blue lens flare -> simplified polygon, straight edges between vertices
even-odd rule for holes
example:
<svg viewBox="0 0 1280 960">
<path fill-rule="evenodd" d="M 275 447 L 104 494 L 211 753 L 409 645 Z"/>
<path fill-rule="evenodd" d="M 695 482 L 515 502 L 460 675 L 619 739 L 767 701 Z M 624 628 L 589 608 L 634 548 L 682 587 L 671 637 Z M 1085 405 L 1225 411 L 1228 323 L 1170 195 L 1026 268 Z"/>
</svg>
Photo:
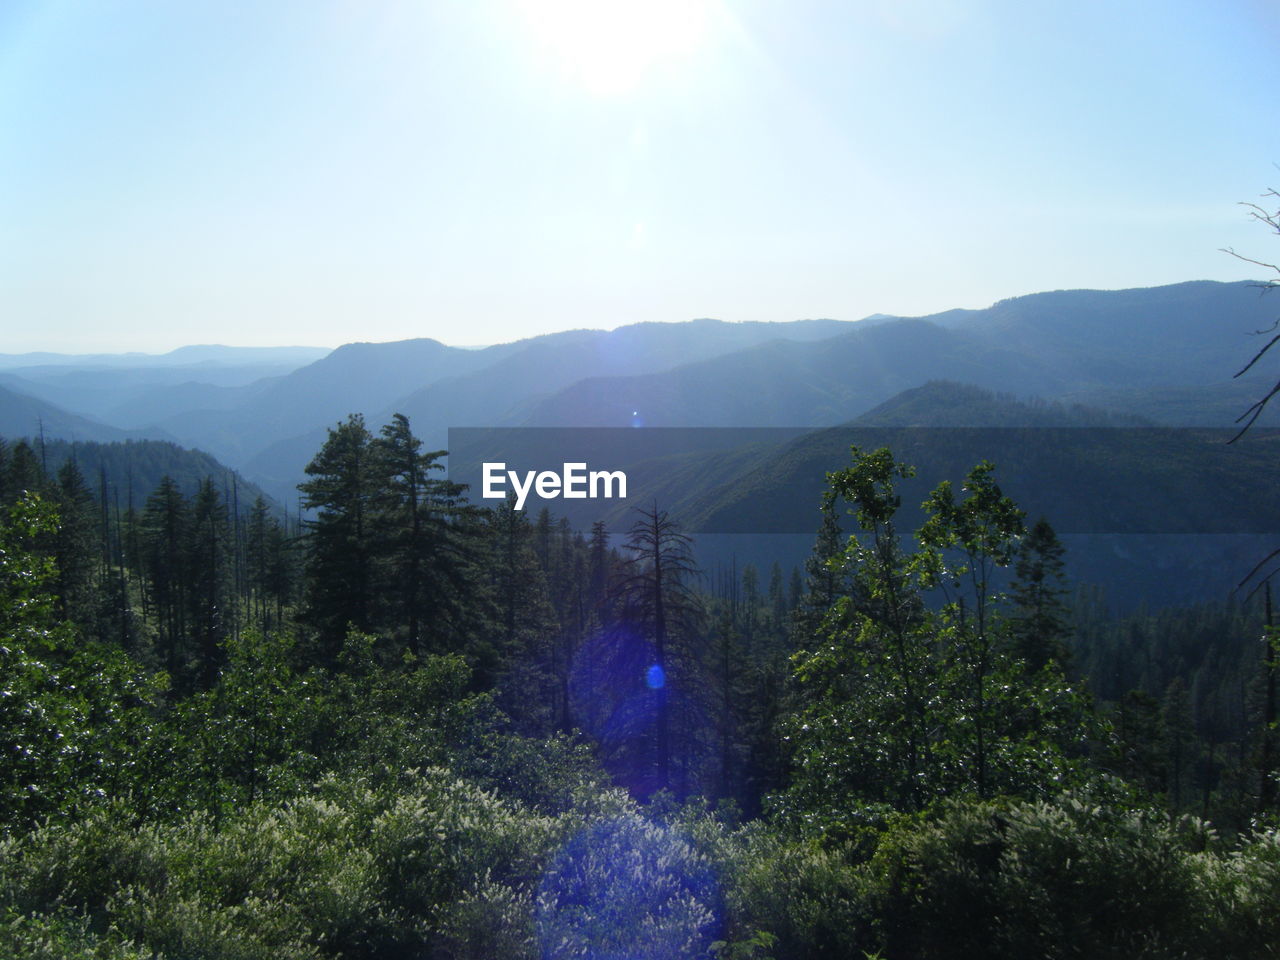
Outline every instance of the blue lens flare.
<svg viewBox="0 0 1280 960">
<path fill-rule="evenodd" d="M 651 689 L 661 689 L 665 684 L 665 674 L 662 666 L 658 664 L 654 664 L 647 669 L 646 676 L 646 684 Z"/>
<path fill-rule="evenodd" d="M 722 893 L 710 859 L 680 827 L 649 820 L 635 807 L 609 819 L 590 824 L 571 837 L 551 859 L 540 880 L 535 901 L 535 925 L 542 957 L 572 956 L 610 960 L 704 956 L 722 931 L 720 909 Z"/>
</svg>

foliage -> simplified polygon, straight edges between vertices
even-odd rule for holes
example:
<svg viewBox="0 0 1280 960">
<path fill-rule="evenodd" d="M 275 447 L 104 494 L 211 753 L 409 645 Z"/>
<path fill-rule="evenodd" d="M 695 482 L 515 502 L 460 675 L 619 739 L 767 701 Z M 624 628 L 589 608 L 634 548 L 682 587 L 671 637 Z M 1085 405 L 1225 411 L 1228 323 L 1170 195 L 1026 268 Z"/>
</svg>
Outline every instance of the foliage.
<svg viewBox="0 0 1280 960">
<path fill-rule="evenodd" d="M 172 824 L 135 826 L 121 806 L 102 809 L 76 823 L 47 826 L 7 844 L 0 867 L 0 905 L 25 913 L 56 902 L 93 926 L 104 926 L 165 956 L 201 958 L 331 957 L 366 958 L 436 951 L 471 957 L 575 956 L 690 957 L 705 955 L 715 928 L 717 896 L 712 864 L 677 827 L 646 820 L 629 800 L 600 797 L 558 817 L 540 816 L 438 768 L 408 774 L 379 791 L 351 778 L 322 780 L 309 794 L 280 804 L 251 803 L 219 822 L 196 812 Z"/>
<path fill-rule="evenodd" d="M 149 950 L 141 948 L 110 933 L 105 936 L 95 934 L 86 921 L 74 915 L 37 913 L 31 914 L 10 913 L 0 916 L 0 954 L 11 960 L 162 960 Z"/>
<path fill-rule="evenodd" d="M 894 484 L 914 473 L 885 449 L 865 454 L 854 447 L 852 466 L 828 475 L 832 491 L 849 503 L 861 533 L 827 564 L 849 578 L 850 592 L 834 600 L 810 649 L 796 656 L 795 673 L 801 703 L 786 727 L 796 757 L 789 808 L 819 828 L 842 830 L 850 810 L 871 802 L 915 811 L 942 797 L 968 791 L 980 796 L 1051 791 L 1073 775 L 1073 758 L 1088 730 L 1087 705 L 1050 666 L 1034 671 L 1015 652 L 993 588 L 993 570 L 1011 563 L 1022 528 L 1021 515 L 995 483 L 991 465 L 981 463 L 970 472 L 959 500 L 944 481 L 924 504 L 927 518 L 908 552 L 893 525 L 901 503 Z"/>
<path fill-rule="evenodd" d="M 536 903 L 538 938 L 545 955 L 666 960 L 705 955 L 717 927 L 718 890 L 711 861 L 674 827 L 650 821 L 630 810 L 618 817 L 590 824 L 563 846 L 540 879 Z"/>
<path fill-rule="evenodd" d="M 260 500 L 242 515 L 235 490 L 163 479 L 141 512 L 89 497 L 73 460 L 52 485 L 31 448 L 0 449 L 6 519 L 0 531 L 0 955 L 104 960 L 620 957 L 750 958 L 1275 955 L 1280 948 L 1280 850 L 1267 783 L 1265 712 L 1247 677 L 1257 672 L 1259 615 L 1235 608 L 1159 614 L 1116 624 L 1061 606 L 1061 548 L 1046 521 L 1028 531 L 986 462 L 927 497 L 919 530 L 903 536 L 900 489 L 912 471 L 886 450 L 862 453 L 830 477 L 815 553 L 788 593 L 782 566 L 721 569 L 707 591 L 685 536 L 658 506 L 643 512 L 620 553 L 599 524 L 588 538 L 546 514 L 471 510 L 398 416 L 375 437 L 356 416 L 332 431 L 304 491 L 315 512 L 303 538 Z M 1103 690 L 1114 738 L 1061 673 L 1070 647 L 1073 667 Z M 1235 834 L 1158 810 L 1160 803 L 1211 812 Z M 856 534 L 841 533 L 840 504 L 850 507 Z M 1013 567 L 1012 597 L 999 593 Z"/>
<path fill-rule="evenodd" d="M 1258 906 L 1276 893 L 1275 834 L 1258 835 L 1225 852 L 1210 825 L 1187 817 L 1176 818 L 1151 809 L 1132 808 L 1082 793 L 1043 801 L 949 804 L 937 821 L 922 826 L 907 822 L 887 833 L 870 867 L 870 898 L 887 957 L 934 958 L 976 956 L 1002 958 L 1086 956 L 1096 958 L 1215 956 L 1241 958 L 1274 955 L 1279 943 L 1272 912 Z"/>
<path fill-rule="evenodd" d="M 98 802 L 110 790 L 127 790 L 135 781 L 134 751 L 149 736 L 150 720 L 147 708 L 163 684 L 146 676 L 120 651 L 100 644 L 84 644 L 69 625 L 56 620 L 55 597 L 50 590 L 58 575 L 52 559 L 34 553 L 36 541 L 57 531 L 57 516 L 50 505 L 29 493 L 12 506 L 0 530 L 0 755 L 0 824 L 27 824 L 52 814 L 69 815 L 84 805 Z"/>
</svg>

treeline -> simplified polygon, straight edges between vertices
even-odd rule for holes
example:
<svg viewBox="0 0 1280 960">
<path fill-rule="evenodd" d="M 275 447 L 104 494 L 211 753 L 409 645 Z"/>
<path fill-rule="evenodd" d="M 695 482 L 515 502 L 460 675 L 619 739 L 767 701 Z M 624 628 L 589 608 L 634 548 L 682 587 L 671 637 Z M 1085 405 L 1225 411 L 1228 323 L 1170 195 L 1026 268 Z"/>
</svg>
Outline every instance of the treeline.
<svg viewBox="0 0 1280 960">
<path fill-rule="evenodd" d="M 1274 733 L 1267 716 L 1275 635 L 1250 607 L 1162 614 L 1111 623 L 1086 602 L 1069 605 L 1060 545 L 1047 522 L 1028 523 L 985 463 L 929 494 L 918 530 L 902 530 L 900 485 L 914 472 L 887 450 L 859 451 L 829 475 L 814 552 L 803 568 L 698 570 L 692 542 L 657 504 L 639 510 L 625 537 L 502 506 L 477 509 L 398 415 L 374 433 L 357 415 L 331 429 L 300 487 L 305 520 L 278 518 L 263 499 L 241 504 L 236 484 L 206 478 L 187 491 L 167 476 L 133 508 L 97 497 L 73 458 L 49 475 L 33 447 L 18 442 L 0 453 L 0 751 L 0 953 L 58 958 L 731 957 L 1273 956 L 1280 948 Z"/>
<path fill-rule="evenodd" d="M 1098 599 L 1087 592 L 1076 599 L 1072 645 L 1078 674 L 1087 680 L 1114 732 L 1115 770 L 1127 780 L 1164 799 L 1171 810 L 1192 812 L 1232 830 L 1246 830 L 1255 816 L 1274 810 L 1280 745 L 1276 725 L 1274 633 L 1266 625 L 1266 584 L 1249 584 L 1261 587 L 1251 599 L 1241 595 L 1216 604 L 1139 613 L 1117 620 L 1100 612 Z"/>
<path fill-rule="evenodd" d="M 57 569 L 56 593 L 60 616 L 90 637 L 114 644 L 147 667 L 164 669 L 176 694 L 210 686 L 225 658 L 222 644 L 250 625 L 264 632 L 283 627 L 295 604 L 302 570 L 299 523 L 279 515 L 260 492 L 243 504 L 239 479 L 223 469 L 216 474 L 192 475 L 189 452 L 167 444 L 64 445 L 50 442 L 44 450 L 25 441 L 0 443 L 0 503 L 6 506 L 31 493 L 48 503 L 58 517 L 57 530 L 38 544 Z M 177 465 L 176 477 L 160 472 L 154 489 L 136 501 L 129 486 L 133 478 Z M 83 470 L 81 457 L 98 468 L 91 476 Z M 195 462 L 214 461 L 202 454 Z"/>
</svg>

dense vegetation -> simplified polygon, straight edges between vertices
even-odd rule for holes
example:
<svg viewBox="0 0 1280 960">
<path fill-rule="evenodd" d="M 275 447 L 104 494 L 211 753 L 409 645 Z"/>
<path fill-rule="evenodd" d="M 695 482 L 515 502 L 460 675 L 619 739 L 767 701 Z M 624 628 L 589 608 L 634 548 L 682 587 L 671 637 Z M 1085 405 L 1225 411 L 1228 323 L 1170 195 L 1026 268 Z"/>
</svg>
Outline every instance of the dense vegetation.
<svg viewBox="0 0 1280 960">
<path fill-rule="evenodd" d="M 1072 595 L 1062 575 L 1062 548 L 1047 521 L 1028 523 L 987 462 L 929 494 L 918 530 L 903 530 L 901 486 L 913 473 L 888 450 L 858 451 L 828 476 L 815 549 L 804 570 L 698 570 L 689 540 L 657 505 L 640 510 L 622 542 L 549 516 L 471 506 L 399 416 L 374 433 L 355 415 L 331 429 L 300 487 L 308 519 L 301 529 L 207 478 L 187 488 L 166 476 L 136 505 L 103 504 L 72 457 L 50 475 L 26 443 L 0 447 L 0 955 L 17 958 L 154 958 L 645 957 L 1254 957 L 1280 954 L 1280 832 L 1276 831 L 1274 638 L 1261 601 L 1111 620 L 1088 590 Z"/>
</svg>

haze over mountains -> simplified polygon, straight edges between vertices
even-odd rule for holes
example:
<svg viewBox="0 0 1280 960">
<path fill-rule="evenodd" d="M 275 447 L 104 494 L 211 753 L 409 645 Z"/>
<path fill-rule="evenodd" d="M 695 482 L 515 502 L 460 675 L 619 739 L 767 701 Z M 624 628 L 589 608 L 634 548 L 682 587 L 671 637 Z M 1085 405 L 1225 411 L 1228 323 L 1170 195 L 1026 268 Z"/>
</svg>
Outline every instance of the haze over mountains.
<svg viewBox="0 0 1280 960">
<path fill-rule="evenodd" d="M 902 393 L 940 379 L 1015 395 L 1083 404 L 1164 424 L 1226 426 L 1257 396 L 1267 374 L 1231 379 L 1260 343 L 1251 333 L 1269 326 L 1280 312 L 1280 303 L 1249 284 L 1198 281 L 1157 288 L 1117 291 L 1061 291 L 1008 299 L 983 310 L 955 310 L 924 318 L 873 317 L 859 322 L 814 320 L 785 323 L 644 323 L 608 331 L 578 329 L 480 349 L 452 348 L 432 339 L 350 344 L 335 349 L 190 347 L 159 358 L 130 355 L 88 358 L 0 357 L 0 433 L 33 436 L 42 422 L 47 437 L 108 440 L 131 436 L 175 441 L 210 452 L 279 497 L 289 497 L 329 427 L 352 412 L 363 412 L 374 430 L 396 412 L 403 412 L 431 448 L 445 447 L 448 428 L 463 426 L 826 426 L 849 422 Z"/>
</svg>

